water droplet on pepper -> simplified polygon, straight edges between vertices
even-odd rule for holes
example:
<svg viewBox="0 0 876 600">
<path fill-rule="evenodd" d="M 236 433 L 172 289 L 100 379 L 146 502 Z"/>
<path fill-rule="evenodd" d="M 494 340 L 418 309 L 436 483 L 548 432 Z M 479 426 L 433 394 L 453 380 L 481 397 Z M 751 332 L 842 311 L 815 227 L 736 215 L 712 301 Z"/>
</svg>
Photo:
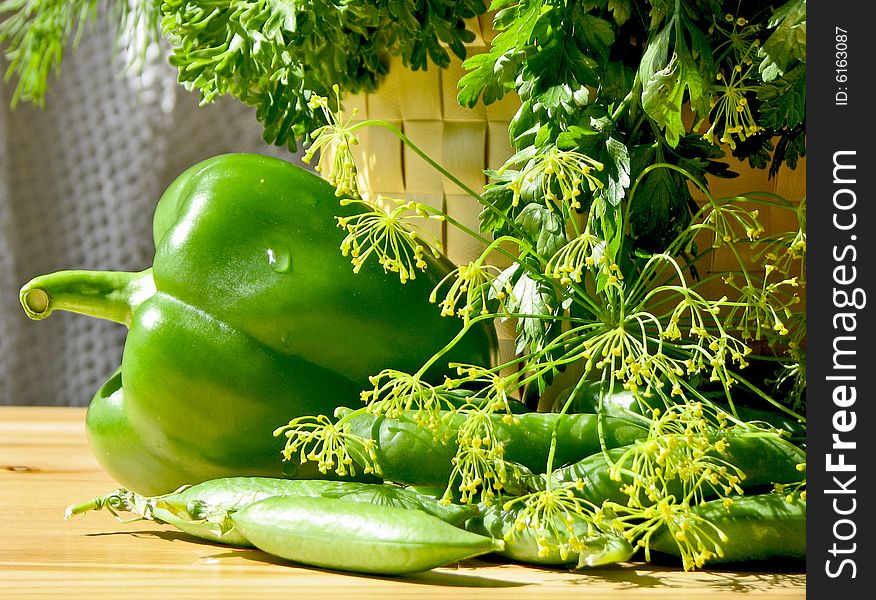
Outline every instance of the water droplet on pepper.
<svg viewBox="0 0 876 600">
<path fill-rule="evenodd" d="M 275 272 L 285 274 L 291 271 L 292 262 L 290 253 L 286 250 L 281 248 L 267 249 L 268 264 Z"/>
</svg>

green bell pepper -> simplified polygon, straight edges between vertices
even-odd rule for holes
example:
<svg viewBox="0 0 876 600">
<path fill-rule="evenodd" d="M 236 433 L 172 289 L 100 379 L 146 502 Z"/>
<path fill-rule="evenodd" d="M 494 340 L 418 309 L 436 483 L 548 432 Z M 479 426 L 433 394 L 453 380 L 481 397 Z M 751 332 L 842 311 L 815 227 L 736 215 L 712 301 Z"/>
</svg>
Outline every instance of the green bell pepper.
<svg viewBox="0 0 876 600">
<path fill-rule="evenodd" d="M 357 275 L 339 249 L 343 235 L 334 217 L 356 214 L 356 205 L 340 205 L 332 186 L 314 174 L 282 160 L 257 155 L 233 154 L 215 157 L 189 168 L 170 185 L 158 203 L 154 218 L 155 257 L 152 268 L 138 273 L 120 272 L 63 271 L 37 277 L 21 288 L 20 301 L 30 318 L 41 319 L 59 309 L 107 319 L 129 326 L 120 369 L 94 396 L 85 421 L 92 450 L 107 472 L 126 488 L 146 496 L 170 492 L 181 486 L 230 475 L 317 477 L 307 464 L 293 473 L 281 457 L 283 442 L 272 435 L 273 429 L 300 415 L 332 414 L 337 405 L 349 405 L 369 383 L 367 378 L 388 367 L 413 373 L 461 331 L 459 321 L 443 318 L 428 300 L 429 292 L 454 266 L 445 258 L 424 257 L 429 268 L 402 286 L 396 273 L 388 273 L 375 261 L 366 262 Z M 489 365 L 496 355 L 496 336 L 491 325 L 477 324 L 426 376 L 440 381 L 449 360 Z"/>
</svg>

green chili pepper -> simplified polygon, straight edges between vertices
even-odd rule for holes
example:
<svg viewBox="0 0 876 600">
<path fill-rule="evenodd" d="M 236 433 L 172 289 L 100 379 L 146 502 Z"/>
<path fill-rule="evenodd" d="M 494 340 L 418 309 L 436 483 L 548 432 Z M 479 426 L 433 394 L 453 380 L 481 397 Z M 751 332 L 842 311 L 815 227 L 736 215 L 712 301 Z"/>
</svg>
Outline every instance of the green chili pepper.
<svg viewBox="0 0 876 600">
<path fill-rule="evenodd" d="M 232 545 L 251 546 L 250 542 L 235 528 L 228 518 L 228 514 L 266 497 L 285 496 L 343 499 L 347 501 L 422 511 L 458 527 L 479 512 L 476 507 L 442 503 L 436 499 L 412 490 L 391 485 L 340 481 L 312 480 L 296 480 L 255 477 L 232 477 L 212 480 L 183 488 L 171 494 L 149 497 L 142 496 L 122 488 L 103 496 L 68 507 L 66 517 L 94 510 L 106 509 L 118 516 L 122 513 L 131 513 L 137 517 L 171 525 L 182 531 L 200 538 Z"/>
<path fill-rule="evenodd" d="M 501 502 L 481 509 L 481 514 L 470 519 L 466 524 L 466 529 L 472 532 L 504 540 L 505 546 L 499 554 L 517 561 L 533 564 L 558 565 L 574 565 L 578 568 L 599 566 L 626 561 L 632 557 L 635 550 L 628 540 L 619 533 L 606 533 L 595 529 L 588 520 L 571 514 L 562 519 L 557 515 L 552 523 L 528 523 L 521 527 L 515 526 L 523 507 L 520 503 L 504 509 Z"/>
<path fill-rule="evenodd" d="M 618 389 L 606 393 L 607 385 L 601 381 L 589 381 L 580 386 L 573 399 L 569 400 L 575 386 L 562 390 L 555 399 L 551 408 L 552 412 L 561 412 L 568 402 L 567 413 L 599 413 L 604 415 L 636 421 L 646 422 L 655 408 L 665 410 L 668 406 L 664 399 L 657 395 L 646 398 L 630 390 Z M 789 434 L 791 439 L 797 441 L 805 441 L 806 425 L 788 415 L 775 409 L 756 408 L 736 402 L 731 408 L 722 392 L 706 392 L 699 390 L 711 403 L 714 409 L 730 414 L 735 414 L 740 420 L 748 422 L 755 421 L 768 424 Z M 746 396 L 744 390 L 740 390 L 738 396 Z M 745 400 L 750 402 L 758 399 L 749 397 Z"/>
<path fill-rule="evenodd" d="M 720 452 L 714 451 L 708 454 L 723 464 L 739 470 L 744 477 L 737 483 L 743 490 L 769 485 L 798 482 L 802 477 L 799 467 L 806 459 L 803 450 L 778 435 L 762 432 L 730 432 L 717 438 L 723 441 Z M 570 488 L 579 496 L 597 505 L 605 501 L 626 504 L 630 497 L 623 491 L 632 481 L 630 474 L 621 468 L 615 479 L 606 456 L 614 463 L 634 450 L 648 453 L 647 442 L 609 449 L 604 455 L 601 451 L 573 464 L 555 470 L 551 475 L 554 485 L 577 484 Z M 685 492 L 680 478 L 665 478 L 661 475 L 656 478 L 667 487 L 660 493 L 664 496 L 671 495 L 680 500 Z M 527 478 L 527 482 L 535 489 L 544 489 L 545 476 Z M 711 491 L 707 481 L 701 481 L 703 495 L 708 496 Z M 646 496 L 639 499 L 644 505 L 649 500 Z"/>
<path fill-rule="evenodd" d="M 715 500 L 691 507 L 692 512 L 707 520 L 721 530 L 727 539 L 720 543 L 720 553 L 711 553 L 706 562 L 719 563 L 785 558 L 803 559 L 806 554 L 806 503 L 798 497 L 787 499 L 783 494 L 769 493 L 731 498 L 732 502 Z M 667 553 L 676 556 L 680 555 L 678 545 L 670 531 L 664 526 L 651 537 L 649 544 L 652 551 Z"/>
<path fill-rule="evenodd" d="M 396 575 L 423 571 L 483 554 L 502 550 L 504 542 L 460 529 L 424 512 L 393 507 L 354 503 L 341 499 L 321 499 L 285 496 L 268 498 L 251 504 L 231 515 L 231 519 L 244 536 L 256 547 L 270 554 L 311 566 L 373 574 Z"/>
<path fill-rule="evenodd" d="M 443 318 L 428 300 L 430 290 L 454 267 L 446 258 L 423 257 L 430 267 L 402 286 L 395 273 L 386 273 L 377 261 L 366 262 L 357 275 L 339 249 L 344 234 L 336 225 L 335 216 L 355 215 L 356 207 L 340 204 L 331 185 L 315 175 L 280 159 L 235 153 L 216 157 L 190 168 L 171 184 L 156 208 L 154 223 L 156 251 L 152 268 L 138 273 L 67 271 L 37 277 L 21 289 L 20 300 L 29 317 L 39 320 L 60 309 L 117 321 L 129 327 L 121 368 L 95 397 L 87 418 L 90 444 L 103 467 L 124 486 L 147 496 L 170 492 L 185 484 L 234 475 L 284 476 L 280 441 L 271 435 L 275 427 L 298 415 L 331 415 L 335 407 L 359 396 L 369 377 L 385 368 L 414 372 L 459 333 L 459 321 Z M 448 353 L 443 362 L 490 364 L 497 345 L 491 325 L 476 324 Z M 444 371 L 438 365 L 425 377 L 440 381 Z M 318 477 L 317 473 L 300 470 L 287 476 Z"/>
<path fill-rule="evenodd" d="M 556 429 L 556 452 L 553 464 L 562 465 L 575 462 L 600 450 L 600 432 L 603 443 L 608 447 L 621 446 L 646 436 L 647 428 L 624 419 L 604 418 L 602 432 L 598 430 L 599 417 L 592 414 L 560 415 L 553 413 L 521 413 L 510 419 L 498 414 L 491 417 L 496 433 L 497 441 L 504 444 L 504 460 L 521 465 L 538 474 L 545 470 L 553 433 Z M 458 443 L 453 435 L 467 416 L 464 411 L 453 414 L 441 411 L 449 437 L 446 442 L 435 437 L 443 434 L 419 425 L 413 412 L 394 419 L 361 410 L 351 415 L 349 409 L 339 409 L 339 415 L 350 415 L 344 419 L 352 433 L 376 441 L 376 458 L 384 478 L 397 483 L 416 485 L 446 485 L 453 468 L 452 460 L 457 451 Z"/>
</svg>

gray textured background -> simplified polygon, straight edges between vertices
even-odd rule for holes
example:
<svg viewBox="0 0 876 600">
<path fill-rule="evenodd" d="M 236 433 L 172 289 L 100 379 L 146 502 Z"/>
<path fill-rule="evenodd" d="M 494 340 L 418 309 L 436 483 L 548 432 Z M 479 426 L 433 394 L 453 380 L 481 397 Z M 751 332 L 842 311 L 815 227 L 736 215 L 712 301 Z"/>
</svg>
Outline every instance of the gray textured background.
<svg viewBox="0 0 876 600">
<path fill-rule="evenodd" d="M 28 320 L 18 302 L 18 290 L 30 277 L 62 269 L 138 270 L 148 267 L 152 261 L 151 221 L 155 203 L 173 178 L 191 164 L 213 155 L 233 151 L 252 151 L 296 160 L 287 150 L 264 145 L 253 110 L 230 98 L 199 108 L 197 95 L 180 87 L 160 48 L 156 48 L 141 74 L 124 72 L 124 57 L 113 53 L 114 34 L 104 22 L 87 29 L 77 50 L 66 54 L 60 79 L 53 80 L 43 109 L 20 103 L 13 111 L 9 105 L 15 81 L 0 82 L 0 404 L 41 405 L 86 405 L 95 391 L 119 364 L 126 331 L 123 326 L 69 313 L 56 313 L 40 323 Z"/>
</svg>

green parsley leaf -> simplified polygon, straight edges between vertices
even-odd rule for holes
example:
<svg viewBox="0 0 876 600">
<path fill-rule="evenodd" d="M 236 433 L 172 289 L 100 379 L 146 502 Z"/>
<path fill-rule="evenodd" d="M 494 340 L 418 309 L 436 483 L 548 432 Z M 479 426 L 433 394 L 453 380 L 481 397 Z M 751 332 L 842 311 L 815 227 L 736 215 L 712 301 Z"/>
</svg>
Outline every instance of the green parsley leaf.
<svg viewBox="0 0 876 600">
<path fill-rule="evenodd" d="M 786 127 L 793 128 L 803 123 L 806 115 L 806 88 L 805 65 L 801 63 L 783 76 L 760 86 L 757 91 L 757 98 L 761 102 L 760 111 L 760 120 L 762 126 L 776 130 L 782 129 Z"/>
<path fill-rule="evenodd" d="M 499 32 L 493 40 L 490 51 L 467 58 L 463 65 L 469 72 L 458 81 L 459 90 L 458 101 L 463 106 L 473 107 L 482 95 L 484 104 L 489 104 L 502 98 L 509 91 L 513 90 L 518 66 L 523 58 L 521 51 L 530 41 L 544 4 L 544 0 L 523 0 L 512 6 L 511 2 L 494 3 L 493 7 L 501 8 L 494 18 L 494 29 Z"/>
<path fill-rule="evenodd" d="M 543 257 L 549 258 L 559 250 L 566 242 L 565 230 L 563 217 L 555 211 L 550 209 L 543 205 L 535 203 L 530 203 L 525 206 L 516 217 L 516 222 L 535 244 L 536 251 Z"/>
<path fill-rule="evenodd" d="M 635 241 L 636 249 L 650 253 L 663 251 L 673 239 L 688 226 L 690 219 L 689 206 L 693 200 L 686 179 L 676 171 L 666 168 L 659 168 L 651 171 L 641 179 L 631 200 L 630 213 L 630 236 Z M 637 174 L 653 161 L 653 147 L 637 147 L 632 150 L 635 157 L 634 168 Z"/>
<path fill-rule="evenodd" d="M 769 23 L 770 28 L 776 28 L 759 50 L 758 55 L 762 60 L 759 67 L 762 79 L 767 83 L 783 75 L 795 61 L 806 61 L 806 0 L 791 0 L 775 11 Z"/>
<path fill-rule="evenodd" d="M 680 113 L 686 99 L 700 120 L 706 118 L 709 111 L 707 75 L 711 69 L 711 50 L 703 33 L 681 12 L 676 12 L 661 31 L 651 39 L 642 57 L 638 72 L 642 85 L 642 107 L 659 128 L 664 130 L 667 143 L 674 148 L 686 130 Z M 683 33 L 691 39 L 689 45 Z"/>
<path fill-rule="evenodd" d="M 558 302 L 552 289 L 542 281 L 532 278 L 530 274 L 514 265 L 511 279 L 516 279 L 512 289 L 512 293 L 506 301 L 508 312 L 534 316 L 518 318 L 516 327 L 518 332 L 516 352 L 521 354 L 528 348 L 534 351 L 541 350 L 549 340 L 548 331 L 556 325 L 552 319 L 536 318 L 535 315 L 552 315 Z"/>
<path fill-rule="evenodd" d="M 605 184 L 601 191 L 602 196 L 609 204 L 617 206 L 625 197 L 626 191 L 630 184 L 630 156 L 626 145 L 610 136 L 605 143 L 605 153 L 598 159 L 604 164 L 605 168 L 602 174 Z"/>
</svg>

